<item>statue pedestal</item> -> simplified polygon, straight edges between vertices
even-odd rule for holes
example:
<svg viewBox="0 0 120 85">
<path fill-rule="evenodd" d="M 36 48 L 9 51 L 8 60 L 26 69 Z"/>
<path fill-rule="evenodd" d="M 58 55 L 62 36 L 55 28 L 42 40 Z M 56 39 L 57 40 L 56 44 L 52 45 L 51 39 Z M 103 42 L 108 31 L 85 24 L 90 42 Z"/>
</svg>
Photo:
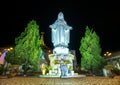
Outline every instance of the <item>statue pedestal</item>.
<svg viewBox="0 0 120 85">
<path fill-rule="evenodd" d="M 61 76 L 61 78 L 69 78 L 66 76 Z"/>
</svg>

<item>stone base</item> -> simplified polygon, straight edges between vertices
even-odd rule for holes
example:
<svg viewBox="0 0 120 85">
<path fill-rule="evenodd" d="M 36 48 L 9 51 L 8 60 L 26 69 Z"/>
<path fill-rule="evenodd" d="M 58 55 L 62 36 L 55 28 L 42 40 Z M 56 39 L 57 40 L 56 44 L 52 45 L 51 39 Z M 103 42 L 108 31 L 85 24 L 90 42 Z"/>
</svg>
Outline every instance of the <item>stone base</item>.
<svg viewBox="0 0 120 85">
<path fill-rule="evenodd" d="M 58 75 L 40 75 L 37 77 L 48 78 L 60 78 L 60 76 Z"/>
<path fill-rule="evenodd" d="M 61 76 L 61 78 L 68 78 L 68 76 Z"/>
<path fill-rule="evenodd" d="M 42 78 L 40 77 L 47 78 L 81 78 L 86 77 L 86 75 L 80 74 L 78 75 L 76 72 L 75 75 L 62 76 L 62 77 L 59 75 L 41 75 L 37 76 L 39 77 Z"/>
</svg>

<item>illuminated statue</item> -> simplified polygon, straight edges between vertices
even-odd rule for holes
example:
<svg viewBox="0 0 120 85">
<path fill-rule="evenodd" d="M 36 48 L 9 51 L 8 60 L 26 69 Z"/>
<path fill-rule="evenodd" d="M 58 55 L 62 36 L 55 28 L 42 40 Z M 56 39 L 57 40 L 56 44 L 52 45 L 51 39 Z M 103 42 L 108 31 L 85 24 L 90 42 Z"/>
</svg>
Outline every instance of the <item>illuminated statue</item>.
<svg viewBox="0 0 120 85">
<path fill-rule="evenodd" d="M 52 39 L 53 47 L 54 45 L 53 53 L 48 55 L 50 61 L 50 65 L 52 68 L 52 74 L 50 70 L 49 69 L 49 74 L 52 75 L 60 76 L 62 78 L 68 78 L 69 75 L 71 75 L 75 72 L 71 72 L 72 74 L 68 74 L 71 73 L 67 71 L 69 71 L 69 67 L 72 67 L 73 69 L 73 65 L 74 55 L 71 54 L 71 51 L 69 51 L 68 45 L 70 41 L 70 30 L 72 30 L 72 27 L 68 26 L 65 20 L 64 21 L 64 16 L 62 12 L 61 11 L 58 15 L 57 20 L 53 24 L 49 26 L 51 29 Z"/>
<path fill-rule="evenodd" d="M 61 11 L 58 15 L 58 17 L 54 24 L 50 25 L 50 27 L 52 30 L 52 42 L 55 48 L 53 52 L 59 54 L 60 53 L 61 55 L 61 53 L 65 54 L 63 53 L 68 54 L 69 51 L 68 48 L 67 49 L 70 40 L 69 36 L 70 38 L 70 29 L 71 31 L 72 27 L 68 26 L 65 20 L 64 21 L 64 16 L 62 12 Z"/>
<path fill-rule="evenodd" d="M 70 33 L 70 29 L 71 31 L 72 27 L 68 26 L 65 20 L 64 21 L 64 16 L 62 12 L 61 11 L 58 15 L 58 19 L 56 20 L 54 24 L 50 25 L 50 28 L 52 28 L 52 42 L 54 46 L 55 47 L 59 46 L 63 46 L 68 47 Z"/>
</svg>

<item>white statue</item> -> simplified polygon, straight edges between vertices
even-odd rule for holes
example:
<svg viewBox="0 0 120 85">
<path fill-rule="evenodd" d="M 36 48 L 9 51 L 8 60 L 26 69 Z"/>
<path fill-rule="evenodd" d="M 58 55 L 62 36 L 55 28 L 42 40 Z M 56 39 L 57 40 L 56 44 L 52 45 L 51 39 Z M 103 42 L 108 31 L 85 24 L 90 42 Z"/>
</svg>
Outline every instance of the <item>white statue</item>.
<svg viewBox="0 0 120 85">
<path fill-rule="evenodd" d="M 58 47 L 63 46 L 64 47 L 68 47 L 68 45 L 70 38 L 69 39 L 70 35 L 70 29 L 71 31 L 72 27 L 68 26 L 65 20 L 64 21 L 64 16 L 62 12 L 61 11 L 58 15 L 58 19 L 56 20 L 54 24 L 50 25 L 50 27 L 52 30 L 52 42 L 54 46 L 54 47 Z"/>
</svg>

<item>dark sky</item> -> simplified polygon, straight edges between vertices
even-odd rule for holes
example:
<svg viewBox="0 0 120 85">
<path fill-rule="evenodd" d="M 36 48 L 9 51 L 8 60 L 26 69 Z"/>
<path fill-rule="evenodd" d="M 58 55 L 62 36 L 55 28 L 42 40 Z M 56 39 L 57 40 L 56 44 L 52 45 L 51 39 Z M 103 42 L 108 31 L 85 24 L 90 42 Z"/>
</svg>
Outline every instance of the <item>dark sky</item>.
<svg viewBox="0 0 120 85">
<path fill-rule="evenodd" d="M 25 1 L 27 0 L 21 1 L 22 0 L 17 0 L 15 1 L 7 1 L 3 2 L 1 12 L 1 19 L 0 38 L 0 45 L 1 47 L 6 46 L 13 45 L 15 37 L 19 36 L 21 32 L 23 32 L 29 21 L 34 19 L 40 27 L 40 32 L 44 31 L 45 33 L 45 42 L 48 47 L 53 48 L 53 46 L 51 42 L 51 31 L 49 27 L 49 25 L 53 24 L 57 18 L 59 12 L 63 12 L 64 16 L 65 19 L 68 25 L 73 27 L 73 31 L 72 29 L 71 32 L 69 48 L 74 50 L 75 49 L 77 53 L 79 52 L 80 40 L 84 34 L 86 25 L 90 26 L 89 27 L 94 29 L 100 38 L 100 44 L 103 52 L 107 50 L 108 51 L 116 51 L 120 50 L 120 42 L 119 38 L 120 34 L 119 28 L 120 29 L 119 25 L 120 21 L 119 4 L 116 3 L 118 2 L 102 2 L 96 1 L 92 2 L 85 0 L 60 0 L 45 0 L 41 2 L 40 1 L 42 0 L 31 0 Z"/>
</svg>

